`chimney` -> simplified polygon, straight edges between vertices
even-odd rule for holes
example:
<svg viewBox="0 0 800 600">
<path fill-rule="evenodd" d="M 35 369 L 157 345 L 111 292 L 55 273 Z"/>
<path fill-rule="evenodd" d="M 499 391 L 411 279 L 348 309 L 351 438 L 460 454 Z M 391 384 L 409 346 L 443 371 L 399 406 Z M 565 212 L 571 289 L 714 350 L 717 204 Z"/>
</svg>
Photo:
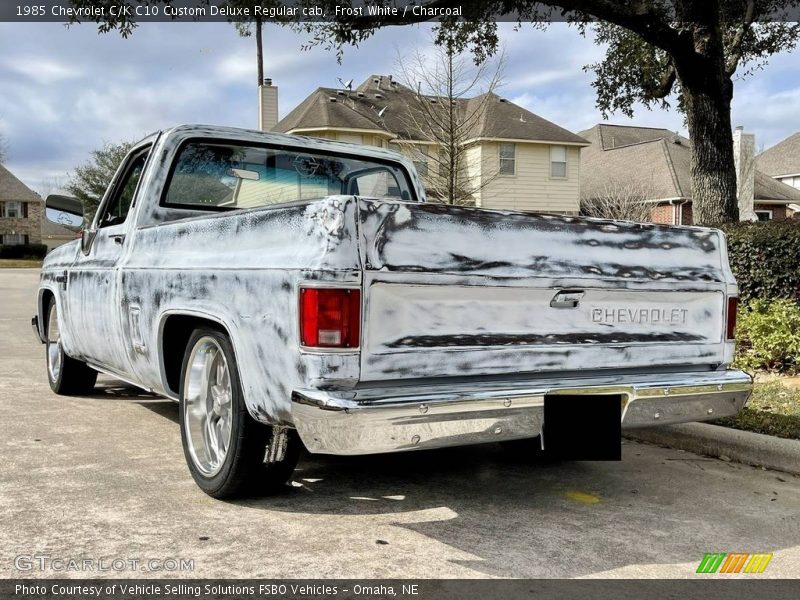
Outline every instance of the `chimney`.
<svg viewBox="0 0 800 600">
<path fill-rule="evenodd" d="M 258 98 L 258 126 L 261 131 L 270 131 L 274 128 L 278 121 L 278 87 L 272 85 L 272 79 L 265 78 L 262 85 L 260 85 L 258 91 L 259 95 Z"/>
<path fill-rule="evenodd" d="M 737 182 L 737 193 L 740 221 L 756 221 L 757 217 L 754 211 L 754 182 L 755 160 L 755 134 L 744 133 L 743 126 L 737 126 L 733 134 L 733 145 Z"/>
</svg>

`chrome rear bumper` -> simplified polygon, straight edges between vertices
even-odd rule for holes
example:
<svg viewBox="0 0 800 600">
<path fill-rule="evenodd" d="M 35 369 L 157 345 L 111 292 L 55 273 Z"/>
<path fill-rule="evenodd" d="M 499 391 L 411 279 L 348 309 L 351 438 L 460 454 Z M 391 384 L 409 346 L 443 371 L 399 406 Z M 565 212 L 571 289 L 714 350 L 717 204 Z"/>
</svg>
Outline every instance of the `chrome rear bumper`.
<svg viewBox="0 0 800 600">
<path fill-rule="evenodd" d="M 292 397 L 293 421 L 309 452 L 346 455 L 378 453 L 492 442 L 534 437 L 542 432 L 545 396 L 572 395 L 620 395 L 622 426 L 628 428 L 714 419 L 734 415 L 744 406 L 752 389 L 752 379 L 740 370 L 682 373 L 622 375 L 558 380 L 403 387 L 342 391 L 296 390 Z"/>
</svg>

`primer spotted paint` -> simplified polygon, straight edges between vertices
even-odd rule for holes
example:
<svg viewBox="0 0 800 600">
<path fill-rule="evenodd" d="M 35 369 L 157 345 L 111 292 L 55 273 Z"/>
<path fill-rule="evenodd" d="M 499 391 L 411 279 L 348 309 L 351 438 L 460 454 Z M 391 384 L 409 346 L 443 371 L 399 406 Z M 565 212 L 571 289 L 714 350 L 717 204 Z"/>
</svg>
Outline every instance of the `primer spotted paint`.
<svg viewBox="0 0 800 600">
<path fill-rule="evenodd" d="M 388 150 L 298 137 L 205 126 L 182 126 L 144 140 L 137 148 L 152 148 L 126 223 L 98 229 L 87 254 L 76 240 L 48 254 L 42 273 L 39 315 L 43 323 L 45 294 L 54 294 L 62 314 L 65 351 L 147 389 L 178 398 L 165 372 L 164 335 L 166 324 L 177 315 L 199 316 L 224 327 L 231 337 L 248 410 L 263 422 L 292 424 L 291 395 L 297 389 L 353 389 L 365 382 L 564 371 L 616 370 L 634 367 L 716 367 L 730 361 L 733 346 L 722 339 L 724 297 L 736 291 L 720 232 L 701 228 L 679 228 L 424 204 L 424 190 L 410 162 Z M 338 196 L 247 210 L 218 213 L 163 207 L 160 201 L 170 169 L 182 144 L 191 138 L 278 144 L 295 148 L 395 161 L 407 169 L 419 203 Z M 298 295 L 301 284 L 362 286 L 362 350 L 310 351 L 300 346 L 298 326 Z M 687 307 L 690 317 L 682 324 L 599 324 L 591 320 L 591 308 L 619 306 L 638 311 L 675 306 Z M 564 288 L 585 293 L 577 310 L 550 308 L 550 298 Z M 68 274 L 66 290 L 55 278 Z"/>
</svg>

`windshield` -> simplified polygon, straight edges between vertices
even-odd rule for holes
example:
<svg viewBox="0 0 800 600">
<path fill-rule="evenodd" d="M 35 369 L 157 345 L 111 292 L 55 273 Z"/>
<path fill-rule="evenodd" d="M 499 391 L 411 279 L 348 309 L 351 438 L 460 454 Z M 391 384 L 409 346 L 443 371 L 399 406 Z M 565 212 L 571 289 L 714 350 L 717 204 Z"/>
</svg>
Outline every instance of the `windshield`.
<svg viewBox="0 0 800 600">
<path fill-rule="evenodd" d="M 321 152 L 310 152 L 302 150 L 228 144 L 190 143 L 183 147 L 174 168 L 166 194 L 165 205 L 196 208 L 225 209 L 251 208 L 340 194 L 408 200 L 413 198 L 407 174 L 400 165 L 373 160 L 364 160 Z"/>
</svg>

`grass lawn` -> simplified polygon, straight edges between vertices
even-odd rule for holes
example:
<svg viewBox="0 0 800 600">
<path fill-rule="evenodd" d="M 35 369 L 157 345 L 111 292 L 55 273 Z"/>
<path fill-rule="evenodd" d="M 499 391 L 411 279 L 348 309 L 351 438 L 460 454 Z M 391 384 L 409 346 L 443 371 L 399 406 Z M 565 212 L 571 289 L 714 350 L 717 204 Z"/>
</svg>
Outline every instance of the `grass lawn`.
<svg viewBox="0 0 800 600">
<path fill-rule="evenodd" d="M 792 439 L 800 439 L 800 388 L 786 386 L 779 380 L 772 380 L 766 382 L 756 383 L 751 397 L 746 407 L 735 417 L 721 419 L 713 423 L 737 429 Z"/>
<path fill-rule="evenodd" d="M 0 259 L 0 268 L 41 268 L 42 264 L 42 259 Z"/>
</svg>

